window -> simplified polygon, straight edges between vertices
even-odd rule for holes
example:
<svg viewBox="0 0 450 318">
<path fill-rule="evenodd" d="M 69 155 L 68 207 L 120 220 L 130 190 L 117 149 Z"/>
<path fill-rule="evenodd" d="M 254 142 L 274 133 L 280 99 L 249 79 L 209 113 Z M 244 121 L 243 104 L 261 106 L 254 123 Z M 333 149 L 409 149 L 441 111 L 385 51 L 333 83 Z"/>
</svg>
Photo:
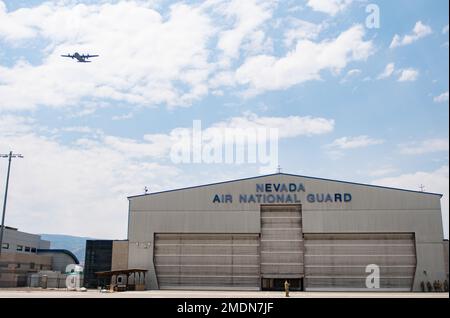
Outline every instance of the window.
<svg viewBox="0 0 450 318">
<path fill-rule="evenodd" d="M 16 250 L 19 251 L 23 251 L 23 246 L 21 245 L 17 245 L 17 246 Z"/>
<path fill-rule="evenodd" d="M 34 269 L 35 267 L 35 263 L 30 263 L 30 269 Z"/>
<path fill-rule="evenodd" d="M 30 252 L 30 247 L 26 246 L 25 248 L 25 252 Z"/>
<path fill-rule="evenodd" d="M 9 249 L 9 243 L 3 243 L 2 246 L 3 249 Z"/>
<path fill-rule="evenodd" d="M 37 249 L 35 248 L 31 248 L 31 251 L 32 253 L 36 253 Z"/>
</svg>

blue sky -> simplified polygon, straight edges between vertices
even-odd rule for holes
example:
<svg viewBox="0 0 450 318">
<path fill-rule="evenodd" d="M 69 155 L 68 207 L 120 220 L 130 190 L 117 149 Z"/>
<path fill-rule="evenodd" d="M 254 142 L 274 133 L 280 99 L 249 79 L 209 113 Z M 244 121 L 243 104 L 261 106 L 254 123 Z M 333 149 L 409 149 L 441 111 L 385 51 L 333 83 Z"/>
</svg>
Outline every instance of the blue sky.
<svg viewBox="0 0 450 318">
<path fill-rule="evenodd" d="M 421 183 L 426 191 L 444 193 L 442 203 L 445 234 L 448 238 L 448 89 L 449 65 L 448 0 L 364 1 L 350 0 L 260 1 L 229 1 L 221 0 L 176 2 L 166 1 L 3 1 L 0 6 L 0 152 L 11 150 L 23 153 L 25 158 L 14 162 L 6 223 L 29 231 L 115 238 L 126 236 L 127 204 L 126 196 L 141 193 L 146 185 L 153 191 L 253 176 L 274 171 L 260 164 L 237 164 L 175 163 L 170 159 L 171 136 L 179 129 L 192 127 L 194 120 L 200 120 L 204 129 L 215 127 L 274 127 L 280 130 L 278 160 L 283 172 L 418 190 Z M 59 55 L 76 52 L 101 55 L 89 64 L 76 63 Z M 379 8 L 380 27 L 372 28 L 366 23 L 368 4 L 374 4 Z M 6 174 L 5 162 L 0 167 L 0 177 Z M 85 227 L 87 216 L 93 221 Z"/>
</svg>

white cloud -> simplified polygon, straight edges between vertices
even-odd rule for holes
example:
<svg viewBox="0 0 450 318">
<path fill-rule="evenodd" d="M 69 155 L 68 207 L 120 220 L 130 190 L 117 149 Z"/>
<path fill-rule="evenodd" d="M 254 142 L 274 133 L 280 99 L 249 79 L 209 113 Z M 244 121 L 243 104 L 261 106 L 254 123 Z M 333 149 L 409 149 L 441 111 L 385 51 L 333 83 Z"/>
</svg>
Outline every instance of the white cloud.
<svg viewBox="0 0 450 318">
<path fill-rule="evenodd" d="M 335 140 L 330 144 L 329 144 L 325 147 L 330 148 L 331 148 L 343 150 L 351 149 L 362 148 L 372 145 L 376 145 L 384 143 L 384 141 L 380 139 L 377 139 L 371 138 L 365 135 L 360 135 L 362 136 L 350 137 L 345 137 L 339 138 Z"/>
<path fill-rule="evenodd" d="M 218 88 L 224 86 L 233 86 L 236 84 L 235 73 L 231 71 L 221 71 L 213 75 L 209 82 L 210 87 L 214 89 L 214 88 Z"/>
<path fill-rule="evenodd" d="M 243 44 L 246 40 L 249 44 L 249 48 L 255 51 L 264 51 L 265 46 L 270 42 L 266 42 L 266 37 L 264 33 L 261 29 L 264 22 L 271 18 L 273 9 L 275 5 L 275 1 L 248 0 L 246 1 L 235 0 L 218 5 L 215 11 L 225 16 L 229 20 L 233 20 L 233 24 L 231 28 L 220 32 L 217 47 L 223 51 L 225 60 L 221 62 L 227 66 L 231 59 L 239 58 L 239 52 Z"/>
<path fill-rule="evenodd" d="M 329 70 L 336 73 L 347 66 L 350 62 L 365 60 L 373 53 L 373 45 L 371 41 L 364 41 L 364 27 L 357 25 L 341 33 L 337 38 L 316 43 L 309 40 L 305 40 L 299 41 L 294 49 L 288 53 L 285 57 L 279 58 L 267 55 L 260 55 L 248 58 L 241 67 L 236 70 L 236 79 L 239 84 L 244 85 L 248 85 L 247 95 L 254 95 L 262 92 L 266 90 L 272 90 L 285 89 L 297 84 L 307 81 L 320 79 L 320 71 Z"/>
<path fill-rule="evenodd" d="M 363 72 L 359 69 L 352 69 L 347 72 L 347 73 L 342 79 L 340 82 L 341 83 L 345 83 L 352 79 L 353 78 L 357 77 Z"/>
<path fill-rule="evenodd" d="M 400 175 L 396 177 L 379 179 L 373 181 L 372 184 L 379 185 L 414 190 L 418 191 L 420 185 L 425 185 L 425 192 L 430 192 L 439 193 L 444 195 L 441 201 L 441 206 L 443 219 L 444 233 L 444 237 L 448 238 L 449 220 L 449 167 L 446 165 L 434 171 L 428 172 L 420 171 L 413 173 Z"/>
<path fill-rule="evenodd" d="M 298 12 L 304 10 L 304 9 L 305 8 L 300 5 L 295 5 L 291 7 L 289 7 L 287 11 L 290 13 L 293 13 Z"/>
<path fill-rule="evenodd" d="M 0 64 L 0 109 L 17 111 L 35 109 L 41 106 L 72 109 L 89 102 L 95 105 L 86 112 L 92 113 L 103 104 L 113 105 L 117 102 L 153 107 L 161 105 L 170 107 L 188 106 L 209 94 L 223 94 L 227 87 L 242 85 L 247 97 L 266 90 L 283 89 L 306 81 L 320 79 L 320 71 L 329 70 L 335 74 L 352 62 L 364 60 L 373 53 L 373 41 L 363 41 L 364 27 L 357 25 L 343 32 L 335 38 L 317 42 L 313 41 L 325 26 L 293 19 L 292 28 L 284 34 L 286 44 L 295 46 L 283 57 L 274 57 L 272 51 L 273 41 L 267 34 L 269 22 L 278 3 L 274 0 L 229 1 L 211 0 L 198 4 L 185 4 L 179 3 L 169 6 L 166 12 L 159 12 L 145 1 L 90 4 L 78 4 L 74 2 L 45 2 L 37 6 L 9 12 L 3 2 L 0 8 L 0 41 L 8 45 L 29 48 L 38 40 L 47 46 L 39 52 L 43 55 L 42 61 L 30 63 L 25 60 L 21 60 L 7 66 Z M 89 64 L 81 64 L 69 59 L 63 59 L 59 55 L 76 52 L 98 54 L 99 58 Z M 244 61 L 239 67 L 241 57 Z"/>
<path fill-rule="evenodd" d="M 389 165 L 385 166 L 383 166 L 375 169 L 371 169 L 368 173 L 369 176 L 374 177 L 379 177 L 391 174 L 397 171 L 397 169 Z"/>
<path fill-rule="evenodd" d="M 177 167 L 131 158 L 122 150 L 98 140 L 84 143 L 64 145 L 54 139 L 23 131 L 23 127 L 15 131 L 14 125 L 9 127 L 10 134 L 9 138 L 0 138 L 0 149 L 11 149 L 24 155 L 24 159 L 15 159 L 12 169 L 6 223 L 10 225 L 20 225 L 24 230 L 37 233 L 62 233 L 110 238 L 126 238 L 127 206 L 126 195 L 141 193 L 144 185 L 150 185 L 154 190 L 173 185 L 178 175 Z M 0 179 L 4 180 L 6 173 L 6 165 L 2 164 L 0 168 Z M 109 226 L 104 226 L 106 219 Z"/>
<path fill-rule="evenodd" d="M 55 3 L 47 2 L 36 7 L 9 12 L 2 8 L 0 22 L 0 38 L 15 45 L 28 46 L 26 40 L 37 38 L 43 43 L 49 43 L 43 53 L 45 57 L 41 64 L 33 65 L 26 62 L 18 62 L 10 67 L 0 66 L 0 109 L 32 109 L 39 105 L 45 105 L 53 107 L 65 107 L 78 104 L 83 98 L 91 98 L 95 101 L 104 100 L 113 100 L 149 106 L 163 104 L 170 106 L 186 106 L 208 93 L 207 81 L 212 68 L 209 59 L 208 43 L 212 38 L 216 31 L 211 19 L 202 8 L 194 5 L 176 4 L 171 6 L 168 13 L 165 17 L 142 2 L 119 2 L 115 4 L 92 4 L 62 5 Z M 89 64 L 82 64 L 60 57 L 61 54 L 77 52 L 83 53 L 100 54 L 100 58 Z M 25 31 L 15 32 L 16 28 Z"/>
<path fill-rule="evenodd" d="M 398 77 L 397 81 L 401 82 L 412 81 L 416 81 L 419 76 L 419 71 L 413 68 L 411 68 L 401 69 L 396 71 L 395 68 L 395 64 L 393 63 L 388 63 L 382 73 L 380 73 L 377 77 L 378 80 L 386 79 L 391 77 L 394 73 L 398 75 Z"/>
<path fill-rule="evenodd" d="M 300 40 L 312 40 L 317 38 L 321 31 L 325 28 L 325 24 L 317 24 L 302 20 L 298 19 L 291 19 L 290 24 L 292 25 L 289 29 L 285 31 L 284 36 L 284 43 L 287 47 L 291 47 L 295 43 Z"/>
<path fill-rule="evenodd" d="M 449 98 L 449 92 L 447 91 L 443 93 L 438 96 L 434 97 L 433 100 L 434 102 L 439 103 L 445 103 L 447 102 L 448 104 Z"/>
<path fill-rule="evenodd" d="M 130 119 L 134 116 L 132 112 L 129 113 L 121 115 L 114 115 L 111 119 L 115 121 L 122 120 Z"/>
<path fill-rule="evenodd" d="M 384 70 L 377 78 L 378 79 L 384 79 L 388 78 L 394 73 L 395 69 L 395 65 L 394 63 L 390 63 L 388 64 L 387 64 Z"/>
<path fill-rule="evenodd" d="M 432 139 L 429 139 L 418 142 L 413 142 L 400 145 L 400 153 L 407 155 L 419 155 L 436 152 L 449 151 L 449 140 L 442 138 L 436 138 Z"/>
<path fill-rule="evenodd" d="M 415 69 L 411 68 L 407 68 L 409 69 L 403 69 L 399 71 L 399 75 L 398 80 L 399 82 L 416 81 L 419 75 L 419 71 Z"/>
<path fill-rule="evenodd" d="M 23 154 L 26 158 L 14 161 L 8 204 L 7 225 L 20 225 L 24 230 L 39 233 L 62 233 L 103 238 L 118 238 L 126 236 L 127 213 L 128 206 L 126 195 L 142 193 L 144 186 L 149 186 L 152 192 L 172 188 L 177 188 L 185 182 L 192 183 L 192 175 L 181 173 L 180 166 L 172 163 L 169 159 L 170 150 L 181 130 L 190 132 L 192 128 L 175 128 L 167 133 L 145 135 L 140 139 L 136 139 L 107 135 L 96 129 L 83 126 L 74 126 L 51 133 L 40 128 L 32 118 L 8 115 L 0 117 L 0 149 L 12 150 Z M 276 128 L 280 130 L 279 138 L 288 138 L 326 134 L 334 129 L 334 120 L 311 116 L 265 117 L 250 113 L 246 113 L 241 116 L 227 119 L 203 128 L 205 134 L 217 132 L 221 128 Z M 72 142 L 62 144 L 60 133 L 65 131 L 70 132 L 81 132 L 86 135 Z M 7 165 L 0 164 L 0 180 L 4 180 Z M 106 219 L 109 226 L 104 226 Z"/>
<path fill-rule="evenodd" d="M 348 7 L 353 1 L 354 0 L 308 0 L 307 5 L 315 11 L 317 11 L 325 13 L 329 15 L 334 16 Z"/>
<path fill-rule="evenodd" d="M 303 116 L 271 117 L 260 116 L 251 112 L 245 112 L 240 116 L 234 117 L 214 123 L 208 127 L 201 127 L 205 135 L 213 135 L 222 134 L 224 129 L 277 129 L 279 138 L 290 138 L 302 136 L 309 136 L 325 134 L 331 132 L 334 128 L 334 120 L 319 117 Z M 113 136 L 101 135 L 100 142 L 105 145 L 126 156 L 132 158 L 145 158 L 162 159 L 168 156 L 171 146 L 180 140 L 176 139 L 183 134 L 191 135 L 192 131 L 192 127 L 180 127 L 171 130 L 168 134 L 147 134 L 143 136 L 144 141 L 142 142 L 132 139 Z M 88 139 L 79 139 L 78 144 L 86 144 L 91 145 L 95 141 Z"/>
<path fill-rule="evenodd" d="M 352 76 L 356 76 L 362 73 L 363 72 L 359 69 L 352 69 L 347 72 L 347 76 L 352 77 Z"/>
<path fill-rule="evenodd" d="M 74 126 L 70 127 L 66 127 L 61 129 L 63 131 L 68 132 L 85 133 L 92 133 L 93 131 L 92 129 L 86 126 Z"/>
<path fill-rule="evenodd" d="M 252 128 L 270 128 L 279 129 L 279 138 L 288 138 L 302 136 L 309 136 L 323 134 L 331 132 L 334 128 L 334 120 L 318 117 L 315 118 L 310 116 L 266 117 L 262 117 L 250 112 L 246 112 L 240 117 L 234 117 L 226 121 L 217 123 L 212 126 L 214 128 L 237 128 L 241 129 Z"/>
<path fill-rule="evenodd" d="M 449 31 L 449 26 L 447 23 L 447 25 L 443 27 L 442 32 L 442 34 L 447 34 Z"/>
<path fill-rule="evenodd" d="M 31 118 L 22 116 L 4 115 L 0 115 L 0 136 L 4 137 L 8 137 L 10 135 L 14 135 L 17 133 L 26 133 L 32 131 L 32 125 L 35 121 Z"/>
<path fill-rule="evenodd" d="M 105 145 L 113 149 L 124 156 L 130 158 L 161 158 L 165 156 L 169 150 L 172 143 L 171 137 L 169 135 L 165 135 L 153 135 L 145 137 L 145 142 L 140 142 L 133 139 L 113 136 L 104 136 L 101 141 Z"/>
<path fill-rule="evenodd" d="M 394 48 L 411 44 L 417 41 L 422 38 L 426 37 L 432 33 L 432 31 L 431 27 L 424 24 L 420 21 L 418 21 L 415 25 L 413 29 L 411 34 L 406 35 L 402 37 L 400 35 L 396 34 L 393 39 L 390 45 L 390 48 Z"/>
<path fill-rule="evenodd" d="M 27 24 L 23 23 L 27 17 L 29 13 L 29 9 L 22 9 L 15 12 L 16 13 L 8 14 L 7 11 L 6 6 L 3 1 L 0 1 L 0 39 L 3 38 L 7 40 L 7 41 L 22 40 L 34 37 L 37 33 L 36 29 Z"/>
</svg>

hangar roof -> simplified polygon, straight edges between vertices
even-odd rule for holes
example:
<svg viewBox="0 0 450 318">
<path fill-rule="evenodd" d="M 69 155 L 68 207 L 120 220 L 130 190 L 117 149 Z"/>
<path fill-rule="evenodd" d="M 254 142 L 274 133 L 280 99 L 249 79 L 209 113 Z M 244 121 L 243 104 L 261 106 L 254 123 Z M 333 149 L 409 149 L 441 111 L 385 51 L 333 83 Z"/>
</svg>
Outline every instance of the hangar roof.
<svg viewBox="0 0 450 318">
<path fill-rule="evenodd" d="M 396 190 L 400 191 L 411 192 L 421 194 L 434 195 L 442 197 L 443 194 L 428 192 L 404 189 L 392 187 L 374 185 L 370 184 L 359 183 L 339 180 L 308 176 L 285 173 L 278 172 L 280 173 L 276 173 L 258 176 L 238 179 L 231 180 L 213 183 L 200 185 L 181 188 L 150 193 L 130 196 L 126 197 L 129 199 L 132 199 L 136 197 L 140 197 L 145 196 L 171 192 L 184 190 L 197 188 L 223 184 L 241 181 L 261 178 L 279 175 L 307 178 L 308 179 L 327 181 L 336 182 L 354 185 L 385 189 Z"/>
</svg>

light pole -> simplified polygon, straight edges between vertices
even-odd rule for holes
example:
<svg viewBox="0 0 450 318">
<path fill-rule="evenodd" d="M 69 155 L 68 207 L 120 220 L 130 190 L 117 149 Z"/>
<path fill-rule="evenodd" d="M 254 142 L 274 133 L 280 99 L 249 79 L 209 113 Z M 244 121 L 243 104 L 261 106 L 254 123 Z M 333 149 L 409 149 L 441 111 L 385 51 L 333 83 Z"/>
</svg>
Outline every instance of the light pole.
<svg viewBox="0 0 450 318">
<path fill-rule="evenodd" d="M 10 150 L 9 154 L 0 154 L 1 159 L 2 158 L 8 158 L 8 164 L 7 175 L 5 192 L 3 206 L 2 218 L 0 230 L 0 257 L 2 252 L 3 246 L 3 242 L 4 224 L 6 208 L 7 197 L 9 181 L 11 163 L 11 159 L 14 158 L 22 158 L 24 157 L 20 154 L 15 154 L 11 151 Z"/>
</svg>

